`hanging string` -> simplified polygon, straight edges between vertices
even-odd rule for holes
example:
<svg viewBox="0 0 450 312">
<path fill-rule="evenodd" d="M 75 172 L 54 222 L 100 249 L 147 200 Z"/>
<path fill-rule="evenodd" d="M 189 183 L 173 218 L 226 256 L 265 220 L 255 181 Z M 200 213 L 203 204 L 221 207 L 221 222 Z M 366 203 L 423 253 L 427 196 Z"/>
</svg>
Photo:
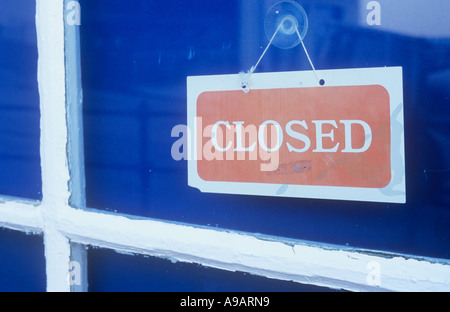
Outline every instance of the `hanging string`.
<svg viewBox="0 0 450 312">
<path fill-rule="evenodd" d="M 242 87 L 245 93 L 249 93 L 249 86 L 252 74 L 255 72 L 258 66 L 264 57 L 268 50 L 272 44 L 282 25 L 282 23 L 281 22 L 262 54 L 255 65 L 246 73 L 242 72 L 240 74 L 242 82 Z"/>
<path fill-rule="evenodd" d="M 252 67 L 250 71 L 250 74 L 253 74 L 254 70 L 255 71 L 259 64 L 262 60 L 269 48 L 272 44 L 276 36 L 280 30 L 284 21 L 284 19 L 282 23 L 280 23 L 280 24 L 272 37 L 264 51 L 260 57 L 258 61 L 255 66 Z"/>
<path fill-rule="evenodd" d="M 254 73 L 267 52 L 281 28 L 285 20 L 282 20 L 271 39 L 260 57 L 255 65 L 247 72 L 241 72 L 240 75 L 242 82 L 242 87 L 245 93 L 249 93 L 249 86 L 252 74 Z M 297 26 L 295 30 L 299 38 L 306 55 L 316 77 L 316 78 L 320 85 L 324 85 L 324 80 L 320 79 L 315 68 L 308 52 L 299 31 Z"/>
<path fill-rule="evenodd" d="M 306 55 L 311 66 L 318 82 L 322 85 L 323 84 L 322 81 L 324 80 L 320 80 L 317 73 L 315 68 L 310 57 L 305 45 L 298 30 L 298 27 L 296 27 L 296 32 L 299 38 Z"/>
</svg>

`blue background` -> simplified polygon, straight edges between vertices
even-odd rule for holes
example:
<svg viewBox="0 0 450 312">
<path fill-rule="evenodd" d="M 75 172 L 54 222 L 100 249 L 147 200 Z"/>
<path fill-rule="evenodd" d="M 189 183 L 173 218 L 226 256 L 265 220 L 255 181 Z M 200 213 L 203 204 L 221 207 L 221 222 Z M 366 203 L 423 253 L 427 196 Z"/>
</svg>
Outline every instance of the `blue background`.
<svg viewBox="0 0 450 312">
<path fill-rule="evenodd" d="M 10 230 L 0 229 L 0 292 L 42 292 L 46 290 L 46 282 L 45 263 L 43 239 L 41 236 L 29 235 Z"/>
<path fill-rule="evenodd" d="M 39 97 L 37 81 L 37 46 L 35 22 L 35 5 L 30 1 L 23 0 L 17 1 L 6 0 L 0 2 L 0 194 L 4 195 L 22 197 L 33 199 L 41 199 L 41 181 L 39 147 L 40 129 Z"/>
</svg>

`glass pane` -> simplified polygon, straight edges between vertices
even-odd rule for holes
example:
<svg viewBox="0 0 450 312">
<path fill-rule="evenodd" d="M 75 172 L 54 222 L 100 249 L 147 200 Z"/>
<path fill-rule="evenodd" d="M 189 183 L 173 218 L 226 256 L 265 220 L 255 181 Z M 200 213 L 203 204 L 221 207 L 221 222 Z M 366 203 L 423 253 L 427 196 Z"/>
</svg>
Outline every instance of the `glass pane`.
<svg viewBox="0 0 450 312">
<path fill-rule="evenodd" d="M 8 230 L 0 230 L 0 292 L 45 292 L 46 288 L 46 282 L 45 261 L 43 239 L 39 236 L 34 236 Z"/>
<path fill-rule="evenodd" d="M 449 9 L 448 1 L 395 1 L 380 1 L 381 25 L 377 25 L 376 8 L 367 7 L 368 1 L 305 0 L 301 2 L 309 17 L 309 31 L 304 42 L 317 69 L 332 69 L 391 66 L 403 66 L 404 77 L 407 205 L 211 194 L 203 193 L 187 185 L 187 163 L 172 159 L 171 148 L 178 138 L 170 137 L 174 126 L 187 124 L 186 76 L 236 74 L 254 65 L 269 41 L 264 32 L 264 21 L 267 11 L 276 1 L 246 1 L 230 0 L 186 2 L 182 0 L 160 1 L 143 0 L 132 4 L 119 0 L 100 0 L 95 1 L 80 1 L 82 10 L 81 47 L 84 107 L 87 202 L 89 207 L 153 218 L 349 246 L 444 258 L 450 258 L 448 243 L 450 236 L 450 154 L 449 139 L 450 95 L 447 87 L 450 77 L 450 26 L 447 18 L 435 18 L 438 13 Z M 294 70 L 310 70 L 310 65 L 301 46 L 286 50 L 271 47 L 258 68 L 258 72 L 274 72 Z M 408 23 L 411 17 L 417 22 Z"/>
<path fill-rule="evenodd" d="M 37 58 L 38 60 L 35 21 L 35 1 L 21 0 L 2 0 L 0 4 L 0 140 L 0 194 L 19 197 L 26 197 L 32 199 L 41 199 L 41 181 L 39 148 L 40 134 L 39 119 L 40 121 L 38 88 L 37 81 Z"/>
<path fill-rule="evenodd" d="M 90 249 L 88 253 L 88 269 L 89 291 L 95 292 L 221 292 L 311 292 L 330 291 L 329 289 L 283 281 L 269 279 L 238 272 L 231 272 L 208 268 L 196 264 L 176 263 L 167 260 L 150 257 L 119 254 L 111 250 L 97 249 Z"/>
</svg>

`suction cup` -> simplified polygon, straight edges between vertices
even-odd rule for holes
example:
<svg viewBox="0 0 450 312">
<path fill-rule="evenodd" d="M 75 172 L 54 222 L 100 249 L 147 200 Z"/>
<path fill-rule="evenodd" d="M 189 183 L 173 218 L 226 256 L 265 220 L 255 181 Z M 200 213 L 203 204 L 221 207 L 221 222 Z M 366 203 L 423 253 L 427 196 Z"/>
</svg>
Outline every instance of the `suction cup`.
<svg viewBox="0 0 450 312">
<path fill-rule="evenodd" d="M 307 33 L 308 27 L 308 20 L 306 12 L 301 5 L 293 1 L 281 1 L 274 5 L 268 12 L 265 19 L 265 31 L 268 38 L 270 41 L 274 37 L 272 44 L 281 49 L 289 49 L 295 47 L 301 42 L 297 33 L 297 29 L 303 41 Z M 273 36 L 277 33 L 275 37 Z"/>
</svg>

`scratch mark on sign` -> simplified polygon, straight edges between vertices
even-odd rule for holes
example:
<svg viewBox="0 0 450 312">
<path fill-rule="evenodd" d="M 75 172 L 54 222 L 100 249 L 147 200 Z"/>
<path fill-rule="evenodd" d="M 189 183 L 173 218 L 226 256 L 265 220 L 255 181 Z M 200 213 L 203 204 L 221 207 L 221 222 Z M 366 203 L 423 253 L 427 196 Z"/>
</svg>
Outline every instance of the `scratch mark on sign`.
<svg viewBox="0 0 450 312">
<path fill-rule="evenodd" d="M 322 157 L 322 158 L 326 164 L 327 166 L 331 168 L 332 167 L 337 167 L 337 165 L 331 153 L 326 153 L 324 157 Z"/>
<path fill-rule="evenodd" d="M 274 171 L 268 172 L 269 175 L 283 175 L 300 173 L 304 173 L 310 171 L 312 167 L 311 162 L 310 160 L 301 160 L 299 161 L 295 161 L 279 165 L 278 169 Z"/>
</svg>

